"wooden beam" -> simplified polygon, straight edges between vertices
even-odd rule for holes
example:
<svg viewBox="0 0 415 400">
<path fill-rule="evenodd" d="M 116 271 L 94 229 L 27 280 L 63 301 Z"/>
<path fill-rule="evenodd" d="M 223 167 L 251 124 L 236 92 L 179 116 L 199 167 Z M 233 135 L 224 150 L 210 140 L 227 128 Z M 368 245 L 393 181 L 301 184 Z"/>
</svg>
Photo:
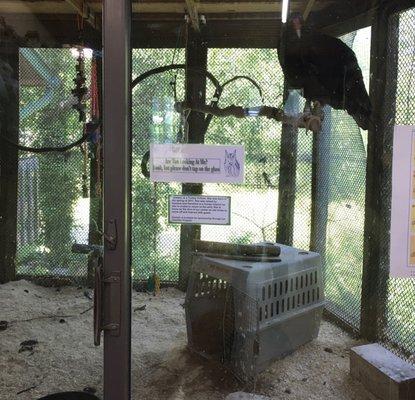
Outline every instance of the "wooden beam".
<svg viewBox="0 0 415 400">
<path fill-rule="evenodd" d="M 101 29 L 101 19 L 97 17 L 93 11 L 92 10 L 88 2 L 83 0 L 65 0 L 78 14 L 92 26 L 96 29 Z"/>
<path fill-rule="evenodd" d="M 370 26 L 376 13 L 376 9 L 371 9 L 366 12 L 362 14 L 357 15 L 351 18 L 338 23 L 333 24 L 325 27 L 320 30 L 324 33 L 334 36 L 338 37 L 351 32 Z"/>
<path fill-rule="evenodd" d="M 293 245 L 295 204 L 296 194 L 297 157 L 298 139 L 298 128 L 287 124 L 283 124 L 282 128 L 280 154 L 278 207 L 276 241 L 279 243 L 291 246 Z M 288 92 L 287 82 L 284 83 L 284 98 L 287 98 L 284 109 L 285 113 L 293 115 L 298 114 L 299 110 L 299 96 L 298 92 Z"/>
<path fill-rule="evenodd" d="M 330 181 L 330 172 L 329 168 L 330 162 L 330 147 L 332 126 L 331 109 L 327 105 L 324 109 L 324 120 L 322 126 L 321 132 L 313 135 L 313 143 L 312 184 L 312 190 L 311 223 L 310 246 L 310 250 L 317 252 L 321 255 L 321 259 L 324 272 L 326 261 L 327 228 Z"/>
<path fill-rule="evenodd" d="M 0 284 L 8 282 L 15 279 L 16 273 L 16 252 L 18 188 L 18 149 L 3 143 L 0 144 L 0 244 Z M 2 112 L 0 118 L 0 134 L 15 143 L 19 143 L 19 94 L 18 90 L 19 68 L 19 48 L 17 36 L 5 34 L 0 47 L 0 62 L 6 71 L 2 77 L 3 85 L 2 95 L 0 105 Z M 2 28 L 11 28 L 6 26 Z"/>
<path fill-rule="evenodd" d="M 248 1 L 240 2 L 236 1 L 232 2 L 224 2 L 219 1 L 215 2 L 197 2 L 197 9 L 200 14 L 207 14 L 228 13 L 232 14 L 249 13 L 264 13 L 281 12 L 282 4 L 281 2 L 271 1 Z M 172 3 L 154 2 L 149 3 L 143 2 L 139 2 L 132 5 L 134 13 L 163 12 L 174 12 L 181 13 L 185 12 L 186 4 L 181 2 L 170 2 Z M 292 11 L 302 11 L 305 3 L 301 0 L 291 0 L 290 5 Z M 316 9 L 323 9 L 334 2 L 329 0 L 322 4 L 316 3 Z"/>
<path fill-rule="evenodd" d="M 304 9 L 303 17 L 304 21 L 306 21 L 315 4 L 316 0 L 308 0 L 306 4 L 305 11 Z"/>
<path fill-rule="evenodd" d="M 368 153 L 367 158 L 364 251 L 361 302 L 361 336 L 370 341 L 376 341 L 382 336 L 387 322 L 388 282 L 389 274 L 391 183 L 391 162 L 393 147 L 393 134 L 395 122 L 395 115 L 398 69 L 397 62 L 398 58 L 399 16 L 386 7 L 378 8 L 372 27 L 370 96 L 373 110 L 371 118 L 374 123 L 368 133 Z"/>
<path fill-rule="evenodd" d="M 18 14 L 67 14 L 74 13 L 73 8 L 69 4 L 65 2 L 47 1 L 38 1 L 28 2 L 18 1 L 0 1 L 0 13 L 7 14 L 13 13 Z"/>
<path fill-rule="evenodd" d="M 194 0 L 185 0 L 186 2 L 187 12 L 190 19 L 191 24 L 193 28 L 196 32 L 200 32 L 199 17 L 198 8 L 197 8 L 199 3 L 198 3 Z"/>
<path fill-rule="evenodd" d="M 207 70 L 208 54 L 208 49 L 201 35 L 189 26 L 187 29 L 186 63 L 189 68 L 186 73 L 186 101 L 192 103 L 205 104 L 206 96 L 206 76 L 195 72 L 191 68 L 198 70 Z M 194 240 L 201 238 L 201 225 L 181 225 L 180 236 L 179 284 L 179 288 L 184 291 L 187 289 L 187 285 L 192 265 L 192 254 L 194 250 Z M 204 139 L 206 131 L 205 115 L 199 112 L 192 111 L 187 118 L 188 126 L 188 143 L 204 143 Z M 182 184 L 182 194 L 187 195 L 200 195 L 203 191 L 203 184 L 190 184 Z"/>
<path fill-rule="evenodd" d="M 407 400 L 415 398 L 415 367 L 397 356 L 378 344 L 376 343 L 352 348 L 350 352 L 350 372 L 353 377 L 361 382 L 365 388 L 379 399 L 384 400 Z"/>
<path fill-rule="evenodd" d="M 24 2 L 25 1 L 2 0 L 0 3 L 0 13 L 20 13 L 43 14 L 63 14 L 80 12 L 75 8 L 79 8 L 80 0 L 50 1 L 48 0 L 44 1 L 36 0 Z M 197 2 L 197 10 L 199 14 L 225 14 L 262 13 L 281 13 L 281 3 L 274 1 L 266 1 L 222 2 L 218 1 L 216 2 Z M 181 2 L 177 1 L 173 2 L 133 2 L 132 7 L 133 13 L 169 13 L 184 14 L 188 8 L 188 0 Z M 304 4 L 303 0 L 291 0 L 291 10 L 302 12 L 304 8 Z M 99 13 L 103 10 L 101 2 L 93 2 L 89 1 L 88 5 L 92 12 Z M 314 8 L 316 10 L 322 10 L 334 3 L 334 0 L 329 0 L 323 3 L 317 2 Z"/>
<path fill-rule="evenodd" d="M 85 2 L 82 0 L 64 0 L 83 18 L 87 18 L 87 12 L 86 8 L 87 8 L 86 2 Z"/>
</svg>

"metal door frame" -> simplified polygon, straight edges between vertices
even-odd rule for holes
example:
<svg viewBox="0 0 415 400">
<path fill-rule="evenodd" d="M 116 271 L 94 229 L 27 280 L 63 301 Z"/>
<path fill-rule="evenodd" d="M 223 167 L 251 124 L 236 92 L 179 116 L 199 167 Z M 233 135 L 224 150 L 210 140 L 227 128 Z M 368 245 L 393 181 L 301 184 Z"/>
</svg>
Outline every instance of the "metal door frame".
<svg viewBox="0 0 415 400">
<path fill-rule="evenodd" d="M 103 75 L 104 181 L 104 228 L 105 236 L 103 286 L 104 371 L 104 400 L 128 400 L 131 396 L 131 56 L 130 37 L 131 15 L 131 0 L 104 0 L 103 21 L 103 40 L 104 44 Z"/>
</svg>

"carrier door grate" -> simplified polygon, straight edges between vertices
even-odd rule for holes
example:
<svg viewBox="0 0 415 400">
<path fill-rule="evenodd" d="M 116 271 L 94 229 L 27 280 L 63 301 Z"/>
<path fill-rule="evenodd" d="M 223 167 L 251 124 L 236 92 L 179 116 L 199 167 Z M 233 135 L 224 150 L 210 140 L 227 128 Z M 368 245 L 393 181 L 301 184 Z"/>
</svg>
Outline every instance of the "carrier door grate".
<svg viewBox="0 0 415 400">
<path fill-rule="evenodd" d="M 224 364 L 229 366 L 235 376 L 243 381 L 247 381 L 254 380 L 256 376 L 256 360 L 259 350 L 258 328 L 259 330 L 258 304 L 256 300 L 232 286 L 228 286 L 224 310 L 223 325 L 223 360 Z"/>
</svg>

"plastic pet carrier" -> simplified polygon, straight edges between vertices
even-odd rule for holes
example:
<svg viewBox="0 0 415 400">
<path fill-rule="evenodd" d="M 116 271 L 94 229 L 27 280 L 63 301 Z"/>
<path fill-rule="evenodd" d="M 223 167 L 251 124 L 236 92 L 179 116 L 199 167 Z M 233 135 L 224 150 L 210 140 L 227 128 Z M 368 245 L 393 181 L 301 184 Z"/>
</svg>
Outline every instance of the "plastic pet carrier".
<svg viewBox="0 0 415 400">
<path fill-rule="evenodd" d="M 245 381 L 253 380 L 257 374 L 265 369 L 274 361 L 291 353 L 300 346 L 318 336 L 324 303 L 323 280 L 319 254 L 276 244 L 264 244 L 243 246 L 230 244 L 198 241 L 185 302 L 188 342 L 190 349 L 206 357 L 216 359 L 229 368 L 236 376 Z"/>
</svg>

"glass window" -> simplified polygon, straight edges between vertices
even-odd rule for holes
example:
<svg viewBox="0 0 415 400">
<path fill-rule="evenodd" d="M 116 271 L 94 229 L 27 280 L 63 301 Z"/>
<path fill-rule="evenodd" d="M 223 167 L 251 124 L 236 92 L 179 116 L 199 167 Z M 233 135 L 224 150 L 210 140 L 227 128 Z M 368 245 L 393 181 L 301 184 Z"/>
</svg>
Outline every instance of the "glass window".
<svg viewBox="0 0 415 400">
<path fill-rule="evenodd" d="M 59 392 L 77 391 L 77 396 L 102 396 L 102 378 L 103 358 L 102 349 L 94 346 L 93 327 L 94 270 L 101 255 L 102 206 L 101 117 L 102 86 L 101 77 L 102 56 L 100 28 L 80 16 L 74 2 L 38 2 L 14 1 L 0 3 L 0 241 L 1 375 L 0 398 L 33 399 Z"/>
<path fill-rule="evenodd" d="M 414 2 L 282 0 L 270 1 L 158 0 L 16 0 L 0 2 L 0 309 L 0 399 L 32 399 L 58 392 L 78 391 L 69 398 L 230 400 L 253 394 L 267 398 L 364 400 L 371 395 L 392 400 L 392 388 L 402 393 L 412 389 L 396 376 L 415 380 L 415 202 L 415 140 L 413 92 L 415 87 Z"/>
</svg>

